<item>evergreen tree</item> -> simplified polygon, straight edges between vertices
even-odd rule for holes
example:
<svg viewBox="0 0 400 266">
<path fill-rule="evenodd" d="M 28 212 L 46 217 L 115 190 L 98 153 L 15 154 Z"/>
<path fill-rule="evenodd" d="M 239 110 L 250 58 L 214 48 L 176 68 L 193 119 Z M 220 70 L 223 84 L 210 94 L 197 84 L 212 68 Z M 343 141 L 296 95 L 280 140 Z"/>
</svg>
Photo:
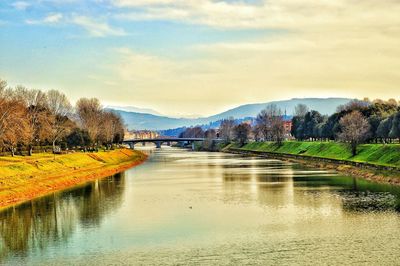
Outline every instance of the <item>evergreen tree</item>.
<svg viewBox="0 0 400 266">
<path fill-rule="evenodd" d="M 400 142 L 400 112 L 397 112 L 394 116 L 392 122 L 392 124 L 391 129 L 389 133 L 389 137 L 395 139 L 393 138 L 398 138 Z"/>
<path fill-rule="evenodd" d="M 393 117 L 391 116 L 381 121 L 376 131 L 376 135 L 377 137 L 383 139 L 381 140 L 385 140 L 389 138 L 389 134 L 390 130 L 391 130 Z"/>
</svg>

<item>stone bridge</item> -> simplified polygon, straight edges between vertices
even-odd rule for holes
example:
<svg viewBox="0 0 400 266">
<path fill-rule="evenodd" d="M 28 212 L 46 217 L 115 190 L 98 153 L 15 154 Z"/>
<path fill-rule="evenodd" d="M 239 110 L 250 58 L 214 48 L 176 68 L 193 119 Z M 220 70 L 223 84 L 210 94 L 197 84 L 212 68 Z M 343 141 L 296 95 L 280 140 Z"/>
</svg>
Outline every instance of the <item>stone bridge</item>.
<svg viewBox="0 0 400 266">
<path fill-rule="evenodd" d="M 190 144 L 192 145 L 192 149 L 194 149 L 194 142 L 201 142 L 205 140 L 205 138 L 179 138 L 175 137 L 177 138 L 164 138 L 144 139 L 138 139 L 124 140 L 123 143 L 129 145 L 130 149 L 134 149 L 135 144 L 140 143 L 144 145 L 146 144 L 144 143 L 153 143 L 155 144 L 157 148 L 161 148 L 161 144 L 167 143 L 167 145 L 169 145 L 173 142 L 177 143 L 176 142 L 181 144 L 182 146 L 186 144 Z"/>
</svg>

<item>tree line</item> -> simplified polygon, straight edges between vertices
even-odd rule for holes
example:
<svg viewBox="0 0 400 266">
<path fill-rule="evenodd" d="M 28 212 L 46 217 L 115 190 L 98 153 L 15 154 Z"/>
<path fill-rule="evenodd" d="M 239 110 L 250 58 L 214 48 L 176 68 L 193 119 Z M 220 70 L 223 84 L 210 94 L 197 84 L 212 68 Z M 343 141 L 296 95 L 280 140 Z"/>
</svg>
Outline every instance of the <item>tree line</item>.
<svg viewBox="0 0 400 266">
<path fill-rule="evenodd" d="M 315 110 L 310 110 L 305 104 L 300 104 L 295 107 L 293 118 L 291 120 L 291 131 L 286 133 L 284 116 L 281 110 L 275 105 L 268 105 L 265 109 L 261 111 L 253 121 L 241 123 L 235 123 L 234 118 L 223 119 L 218 130 L 212 129 L 205 131 L 200 127 L 187 128 L 180 136 L 183 137 L 192 137 L 217 138 L 222 139 L 227 143 L 234 141 L 242 145 L 251 139 L 255 141 L 273 141 L 279 143 L 287 139 L 294 139 L 300 141 L 335 141 L 348 143 L 354 156 L 356 154 L 358 145 L 365 142 L 372 143 L 391 143 L 397 140 L 400 142 L 400 103 L 393 99 L 390 99 L 386 101 L 378 99 L 371 101 L 366 98 L 362 100 L 353 100 L 346 104 L 337 107 L 337 111 L 331 115 L 323 115 Z"/>
<path fill-rule="evenodd" d="M 353 155 L 355 155 L 357 145 L 364 142 L 373 143 L 391 143 L 397 139 L 400 141 L 400 105 L 396 100 L 392 99 L 386 101 L 378 99 L 371 102 L 368 98 L 361 100 L 354 100 L 345 105 L 339 106 L 336 112 L 330 116 L 322 115 L 318 112 L 314 110 L 310 110 L 304 105 L 299 105 L 296 107 L 295 114 L 292 120 L 292 128 L 291 132 L 294 138 L 298 140 L 319 141 L 341 141 L 351 144 Z"/>
<path fill-rule="evenodd" d="M 9 151 L 13 157 L 15 152 L 25 150 L 31 155 L 34 147 L 51 145 L 53 152 L 58 152 L 60 145 L 71 148 L 96 149 L 101 145 L 109 147 L 116 143 L 120 143 L 123 139 L 124 133 L 124 124 L 122 118 L 113 112 L 105 110 L 101 105 L 98 99 L 94 98 L 90 99 L 84 98 L 79 99 L 74 108 L 64 93 L 57 90 L 50 90 L 46 92 L 35 89 L 29 89 L 23 86 L 10 87 L 5 80 L 0 80 L 0 149 L 3 151 Z"/>
<path fill-rule="evenodd" d="M 237 142 L 241 145 L 244 145 L 249 139 L 253 139 L 257 141 L 275 141 L 279 143 L 285 139 L 286 135 L 284 124 L 284 119 L 282 110 L 275 105 L 269 105 L 257 115 L 255 121 L 245 121 L 240 123 L 236 123 L 235 119 L 232 117 L 222 120 L 218 130 L 214 129 L 209 129 L 205 131 L 199 126 L 188 128 L 179 135 L 179 137 L 200 138 L 205 138 L 203 145 L 205 145 L 207 149 L 211 144 L 213 139 L 217 138 L 222 140 L 226 143 L 229 143 L 233 141 Z"/>
</svg>

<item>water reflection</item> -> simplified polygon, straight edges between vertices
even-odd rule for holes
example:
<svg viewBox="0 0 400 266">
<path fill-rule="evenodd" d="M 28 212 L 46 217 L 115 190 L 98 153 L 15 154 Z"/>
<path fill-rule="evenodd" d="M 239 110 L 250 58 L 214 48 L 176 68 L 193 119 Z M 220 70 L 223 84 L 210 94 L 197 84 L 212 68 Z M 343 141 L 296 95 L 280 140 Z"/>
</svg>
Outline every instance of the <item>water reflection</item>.
<svg viewBox="0 0 400 266">
<path fill-rule="evenodd" d="M 366 181 L 339 175 L 335 172 L 311 168 L 287 162 L 219 153 L 199 153 L 170 148 L 158 150 L 146 150 L 150 155 L 148 162 L 123 174 L 91 183 L 83 187 L 28 203 L 0 214 L 0 257 L 5 263 L 14 264 L 21 262 L 25 264 L 100 264 L 200 264 L 204 265 L 237 264 L 276 264 L 286 259 L 286 264 L 297 262 L 307 262 L 318 254 L 322 264 L 340 264 L 352 262 L 376 262 L 376 258 L 384 257 L 386 264 L 393 264 L 397 257 L 400 238 L 400 216 L 395 210 L 399 207 L 400 187 L 375 184 Z M 60 258 L 56 263 L 52 260 Z"/>
<path fill-rule="evenodd" d="M 98 226 L 106 215 L 115 210 L 121 205 L 125 187 L 125 174 L 121 173 L 113 176 L 92 182 L 80 188 L 69 191 L 54 194 L 24 204 L 14 208 L 9 208 L 0 214 L 0 262 L 10 255 L 20 257 L 27 256 L 27 254 L 43 250 L 52 244 L 65 242 L 72 236 L 76 229 L 78 224 L 89 227 L 93 227 Z"/>
<path fill-rule="evenodd" d="M 307 168 L 301 165 L 275 160 L 243 157 L 240 164 L 230 163 L 224 164 L 223 178 L 227 195 L 233 195 L 236 188 L 241 194 L 239 200 L 251 201 L 256 193 L 258 197 L 259 203 L 266 206 L 286 206 L 289 204 L 293 204 L 318 207 L 318 205 L 337 205 L 339 199 L 343 210 L 352 212 L 357 211 L 400 211 L 400 187 L 383 184 L 377 184 L 359 178 L 338 175 L 334 171 L 330 171 Z M 248 187 L 248 193 L 244 192 Z"/>
</svg>

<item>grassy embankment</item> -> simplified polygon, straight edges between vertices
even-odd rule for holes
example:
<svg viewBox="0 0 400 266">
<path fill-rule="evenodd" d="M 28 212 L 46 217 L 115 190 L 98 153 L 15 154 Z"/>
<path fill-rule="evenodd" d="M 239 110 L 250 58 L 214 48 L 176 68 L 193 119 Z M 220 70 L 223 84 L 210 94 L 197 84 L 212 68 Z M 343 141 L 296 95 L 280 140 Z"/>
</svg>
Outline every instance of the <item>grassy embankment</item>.
<svg viewBox="0 0 400 266">
<path fill-rule="evenodd" d="M 11 206 L 38 197 L 60 190 L 61 190 L 99 178 L 109 176 L 127 169 L 143 162 L 148 157 L 140 152 L 127 149 L 119 149 L 111 151 L 94 153 L 75 153 L 63 155 L 41 154 L 35 154 L 30 157 L 0 157 L 0 208 Z"/>
<path fill-rule="evenodd" d="M 288 141 L 282 143 L 282 145 L 270 142 L 253 142 L 241 147 L 241 149 L 259 151 L 290 154 L 340 160 L 358 162 L 365 162 L 378 165 L 400 167 L 400 145 L 396 144 L 389 145 L 375 144 L 363 144 L 358 147 L 358 154 L 353 157 L 349 148 L 346 144 L 333 142 L 306 142 Z"/>
<path fill-rule="evenodd" d="M 227 147 L 235 150 L 262 152 L 278 154 L 285 154 L 301 156 L 305 160 L 312 158 L 318 158 L 331 159 L 343 162 L 355 162 L 372 166 L 394 167 L 400 169 L 400 144 L 367 144 L 359 145 L 357 156 L 352 156 L 350 149 L 346 144 L 334 142 L 311 142 L 287 141 L 280 145 L 272 142 L 255 142 L 247 144 L 240 148 L 234 145 Z M 400 171 L 391 170 L 391 171 L 368 169 L 361 167 L 356 167 L 348 165 L 333 166 L 328 163 L 314 163 L 311 165 L 332 168 L 357 176 L 361 176 L 371 180 L 400 184 Z"/>
</svg>

